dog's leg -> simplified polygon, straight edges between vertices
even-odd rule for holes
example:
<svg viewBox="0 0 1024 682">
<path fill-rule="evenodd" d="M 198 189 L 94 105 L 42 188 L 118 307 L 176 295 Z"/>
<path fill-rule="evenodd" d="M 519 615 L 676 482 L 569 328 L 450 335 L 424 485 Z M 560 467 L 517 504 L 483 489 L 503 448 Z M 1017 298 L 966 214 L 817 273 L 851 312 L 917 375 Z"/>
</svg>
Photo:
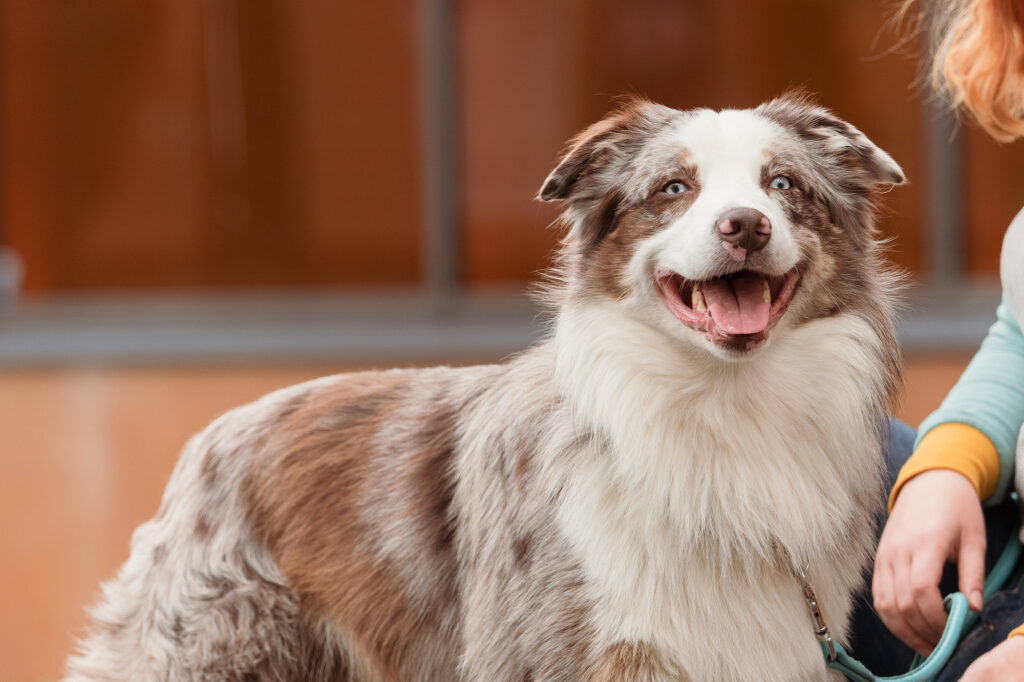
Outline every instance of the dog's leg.
<svg viewBox="0 0 1024 682">
<path fill-rule="evenodd" d="M 179 549 L 177 555 L 164 544 L 149 544 L 145 525 L 130 559 L 118 576 L 104 587 L 103 601 L 95 611 L 96 628 L 69 665 L 68 682 L 103 681 L 268 680 L 351 680 L 343 641 L 323 627 L 308 621 L 300 611 L 299 600 L 282 581 L 268 574 L 267 565 L 256 556 L 245 557 L 241 553 L 216 561 L 190 561 L 189 552 Z"/>
<path fill-rule="evenodd" d="M 187 445 L 169 483 L 164 503 L 155 518 L 139 527 L 133 536 L 131 555 L 116 577 L 105 585 L 99 606 L 93 610 L 95 628 L 68 664 L 68 682 L 99 681 L 163 682 L 230 680 L 349 680 L 352 676 L 344 640 L 303 613 L 299 600 L 263 544 L 254 536 L 239 485 L 249 462 L 248 452 L 253 449 L 244 433 L 255 430 L 251 423 L 236 416 L 220 421 Z"/>
<path fill-rule="evenodd" d="M 644 643 L 636 643 L 620 642 L 606 649 L 602 654 L 596 673 L 592 678 L 593 682 L 685 682 L 690 679 L 686 674 L 668 661 L 651 645 Z"/>
</svg>

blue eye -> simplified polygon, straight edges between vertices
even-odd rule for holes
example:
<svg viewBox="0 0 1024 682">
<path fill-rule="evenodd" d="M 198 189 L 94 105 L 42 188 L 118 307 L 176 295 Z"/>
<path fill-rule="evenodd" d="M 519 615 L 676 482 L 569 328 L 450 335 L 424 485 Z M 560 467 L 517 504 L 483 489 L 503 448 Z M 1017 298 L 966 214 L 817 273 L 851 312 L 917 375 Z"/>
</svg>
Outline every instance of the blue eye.
<svg viewBox="0 0 1024 682">
<path fill-rule="evenodd" d="M 790 179 L 785 176 L 779 175 L 781 176 L 776 176 L 770 181 L 769 186 L 770 188 L 778 190 L 787 190 L 792 187 L 792 183 Z"/>
<path fill-rule="evenodd" d="M 687 189 L 687 187 L 682 181 L 674 180 L 665 185 L 662 191 L 670 195 L 676 195 L 684 193 Z"/>
</svg>

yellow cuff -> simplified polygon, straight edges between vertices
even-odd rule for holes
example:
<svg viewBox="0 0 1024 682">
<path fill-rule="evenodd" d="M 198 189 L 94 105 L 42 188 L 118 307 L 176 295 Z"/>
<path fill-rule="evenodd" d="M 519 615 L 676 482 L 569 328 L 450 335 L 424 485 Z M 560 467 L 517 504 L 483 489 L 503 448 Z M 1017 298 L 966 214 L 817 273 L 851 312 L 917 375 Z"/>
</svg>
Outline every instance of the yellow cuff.
<svg viewBox="0 0 1024 682">
<path fill-rule="evenodd" d="M 992 495 L 998 483 L 1000 464 L 996 448 L 982 432 L 973 427 L 959 423 L 944 423 L 930 430 L 921 441 L 918 447 L 901 469 L 889 499 L 889 510 L 891 511 L 899 492 L 904 484 L 918 474 L 935 469 L 950 469 L 962 474 L 972 482 L 981 501 Z"/>
<path fill-rule="evenodd" d="M 1009 633 L 1008 638 L 1014 636 L 1020 636 L 1024 635 L 1024 623 L 1013 630 Z"/>
</svg>

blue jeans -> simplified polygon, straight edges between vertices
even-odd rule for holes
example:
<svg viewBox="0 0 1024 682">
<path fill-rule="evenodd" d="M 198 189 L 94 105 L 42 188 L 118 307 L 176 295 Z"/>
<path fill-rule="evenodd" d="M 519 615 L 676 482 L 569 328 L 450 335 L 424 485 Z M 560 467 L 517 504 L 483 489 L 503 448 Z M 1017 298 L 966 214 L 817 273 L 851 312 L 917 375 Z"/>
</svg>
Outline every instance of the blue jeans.
<svg viewBox="0 0 1024 682">
<path fill-rule="evenodd" d="M 937 681 L 957 680 L 971 662 L 1003 640 L 1009 632 L 1024 621 L 1024 561 L 1020 563 L 1003 589 L 985 603 L 979 622 L 966 635 Z M 865 577 L 865 586 L 857 598 L 851 626 L 851 653 L 878 676 L 889 676 L 905 673 L 910 667 L 915 652 L 889 633 L 873 609 L 870 588 L 871 575 L 869 570 Z M 1017 511 L 1011 503 L 985 509 L 987 540 L 986 566 L 991 567 L 998 558 L 1014 525 Z M 891 489 L 899 470 L 912 452 L 916 433 L 908 425 L 890 419 L 888 430 L 887 471 L 888 480 L 887 489 Z M 947 563 L 940 586 L 943 595 L 956 591 L 958 583 L 955 565 Z M 879 535 L 886 519 L 883 514 L 877 521 Z"/>
</svg>

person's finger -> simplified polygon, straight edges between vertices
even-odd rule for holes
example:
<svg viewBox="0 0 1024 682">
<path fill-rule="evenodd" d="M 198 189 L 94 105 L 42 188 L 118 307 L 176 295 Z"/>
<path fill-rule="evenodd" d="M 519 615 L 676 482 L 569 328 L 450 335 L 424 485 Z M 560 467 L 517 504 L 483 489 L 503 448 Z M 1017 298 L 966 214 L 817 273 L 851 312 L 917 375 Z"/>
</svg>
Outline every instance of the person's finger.
<svg viewBox="0 0 1024 682">
<path fill-rule="evenodd" d="M 924 620 L 927 630 L 921 633 L 936 643 L 942 634 L 948 617 L 944 608 L 942 596 L 938 586 L 946 556 L 929 547 L 914 554 L 910 571 L 910 589 L 918 611 Z"/>
<path fill-rule="evenodd" d="M 924 647 L 915 646 L 908 639 L 904 640 L 922 655 L 927 655 L 937 642 L 938 638 L 933 632 L 917 603 L 911 578 L 911 560 L 909 556 L 893 565 L 895 599 L 899 612 L 908 627 L 919 642 L 924 642 Z"/>
<path fill-rule="evenodd" d="M 871 585 L 873 607 L 885 624 L 889 626 L 886 620 L 891 612 L 895 611 L 896 607 L 892 587 L 892 573 L 887 563 L 883 563 L 876 558 Z"/>
<path fill-rule="evenodd" d="M 957 563 L 959 578 L 959 589 L 967 596 L 970 607 L 976 611 L 980 611 L 982 607 L 984 580 L 986 541 L 984 529 L 972 526 L 964 529 L 960 539 Z"/>
<path fill-rule="evenodd" d="M 872 593 L 875 609 L 883 623 L 895 636 L 916 651 L 922 653 L 927 653 L 932 648 L 910 625 L 902 613 L 897 602 L 896 595 L 895 575 L 890 561 L 877 562 L 872 584 Z"/>
</svg>

